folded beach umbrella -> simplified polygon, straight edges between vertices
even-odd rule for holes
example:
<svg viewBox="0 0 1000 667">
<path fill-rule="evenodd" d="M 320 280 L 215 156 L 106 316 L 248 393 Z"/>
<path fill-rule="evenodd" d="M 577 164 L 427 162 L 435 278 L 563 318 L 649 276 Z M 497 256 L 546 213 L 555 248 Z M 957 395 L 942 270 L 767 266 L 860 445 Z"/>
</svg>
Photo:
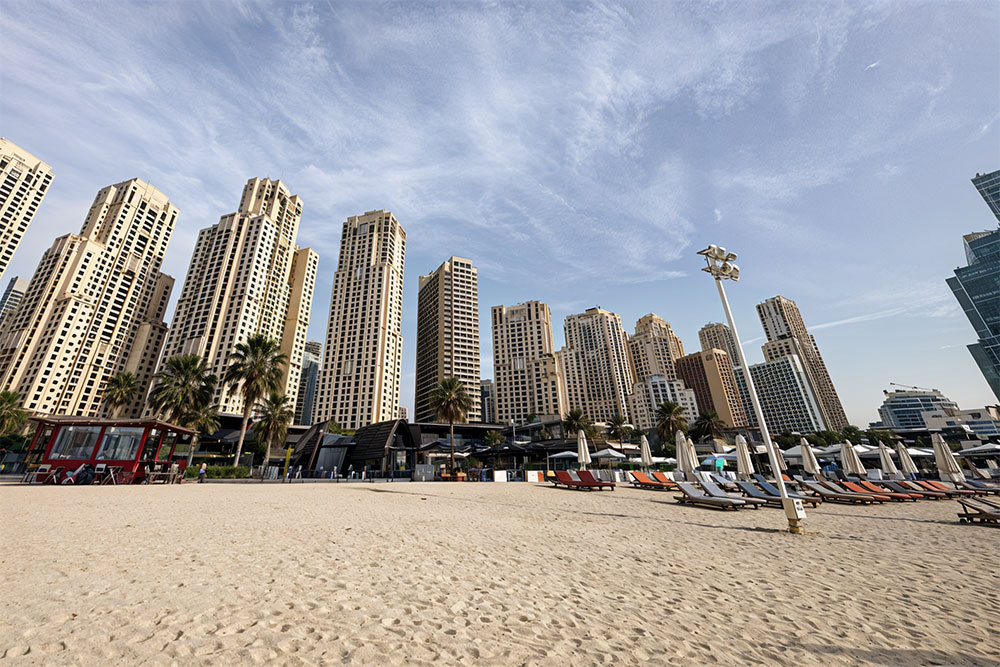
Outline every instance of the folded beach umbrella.
<svg viewBox="0 0 1000 667">
<path fill-rule="evenodd" d="M 910 475 L 916 474 L 918 473 L 918 469 L 902 441 L 897 443 L 896 450 L 897 456 L 900 461 L 900 466 L 903 473 Z"/>
<path fill-rule="evenodd" d="M 822 470 L 820 466 L 813 450 L 805 438 L 800 438 L 800 448 L 802 455 L 803 466 L 806 472 L 814 476 L 822 476 Z"/>
<path fill-rule="evenodd" d="M 642 435 L 640 442 L 640 459 L 643 466 L 648 469 L 653 464 L 649 443 L 646 435 Z"/>
<path fill-rule="evenodd" d="M 934 456 L 940 479 L 948 481 L 965 481 L 966 479 L 953 454 L 941 435 L 938 433 L 932 433 L 931 438 L 934 451 Z"/>
<path fill-rule="evenodd" d="M 755 471 L 750 455 L 747 443 L 745 439 L 742 435 L 736 435 L 736 442 L 737 466 L 737 473 L 740 479 L 745 480 L 749 480 Z"/>
<path fill-rule="evenodd" d="M 772 446 L 774 446 L 774 449 L 778 463 L 778 465 L 781 471 L 787 471 L 788 467 L 782 452 L 772 441 Z"/>
<path fill-rule="evenodd" d="M 850 440 L 846 440 L 841 446 L 840 457 L 841 455 L 841 465 L 847 474 L 862 477 L 867 477 L 867 471 L 864 467 L 853 445 Z"/>
<path fill-rule="evenodd" d="M 582 429 L 578 431 L 577 439 L 578 441 L 578 459 L 581 469 L 586 470 L 586 466 L 591 463 L 592 460 L 590 455 L 589 448 L 584 431 Z"/>
<path fill-rule="evenodd" d="M 693 445 L 685 437 L 682 431 L 678 430 L 675 436 L 675 446 L 677 461 L 677 469 L 684 474 L 686 479 L 694 479 L 695 470 L 698 464 Z"/>
<path fill-rule="evenodd" d="M 882 443 L 878 441 L 880 460 L 883 472 L 888 477 L 898 476 L 899 472 L 892 458 L 890 450 Z"/>
</svg>

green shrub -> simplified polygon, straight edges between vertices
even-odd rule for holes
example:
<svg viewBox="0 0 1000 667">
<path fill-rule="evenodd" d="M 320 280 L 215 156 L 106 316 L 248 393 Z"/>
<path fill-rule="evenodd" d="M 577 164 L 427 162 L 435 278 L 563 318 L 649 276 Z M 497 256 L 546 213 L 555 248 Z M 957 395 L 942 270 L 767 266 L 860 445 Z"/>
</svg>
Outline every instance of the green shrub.
<svg viewBox="0 0 1000 667">
<path fill-rule="evenodd" d="M 206 470 L 206 477 L 210 479 L 242 479 L 249 478 L 249 468 L 245 466 L 208 466 Z M 197 478 L 200 466 L 196 465 L 192 465 L 187 468 L 184 476 L 189 479 Z"/>
</svg>

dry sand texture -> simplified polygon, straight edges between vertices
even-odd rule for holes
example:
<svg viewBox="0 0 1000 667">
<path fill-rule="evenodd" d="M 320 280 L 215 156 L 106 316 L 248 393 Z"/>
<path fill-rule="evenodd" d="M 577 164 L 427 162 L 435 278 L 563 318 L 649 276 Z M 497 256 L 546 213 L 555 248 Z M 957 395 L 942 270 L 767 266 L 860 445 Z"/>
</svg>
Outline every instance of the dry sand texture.
<svg viewBox="0 0 1000 667">
<path fill-rule="evenodd" d="M 654 664 L 993 665 L 1000 664 L 998 562 L 1000 530 L 956 523 L 957 502 L 946 501 L 869 507 L 825 506 L 809 512 L 808 536 L 790 536 L 778 509 L 725 513 L 674 505 L 670 494 L 622 488 L 612 493 L 585 493 L 529 484 L 186 484 L 182 486 L 77 488 L 0 485 L 2 583 L 0 587 L 0 662 L 11 664 L 397 664 Z"/>
</svg>

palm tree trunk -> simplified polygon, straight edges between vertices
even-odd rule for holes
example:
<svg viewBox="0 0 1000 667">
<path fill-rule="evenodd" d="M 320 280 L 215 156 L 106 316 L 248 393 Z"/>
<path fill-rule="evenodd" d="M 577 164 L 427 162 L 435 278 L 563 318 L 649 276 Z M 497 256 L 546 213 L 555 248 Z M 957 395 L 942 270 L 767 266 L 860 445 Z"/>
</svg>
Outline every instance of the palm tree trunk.
<svg viewBox="0 0 1000 667">
<path fill-rule="evenodd" d="M 241 425 L 240 436 L 237 445 L 233 466 L 238 466 L 240 457 L 244 443 L 248 422 L 253 407 L 247 407 L 245 409 Z"/>
<path fill-rule="evenodd" d="M 450 435 L 451 457 L 451 474 L 454 475 L 455 471 L 455 462 L 454 439 L 454 433 L 453 422 L 449 422 L 450 426 Z"/>
<path fill-rule="evenodd" d="M 270 439 L 267 443 L 264 459 L 262 465 L 261 481 L 264 482 L 266 470 L 267 470 L 268 464 L 270 458 L 271 446 Z"/>
</svg>

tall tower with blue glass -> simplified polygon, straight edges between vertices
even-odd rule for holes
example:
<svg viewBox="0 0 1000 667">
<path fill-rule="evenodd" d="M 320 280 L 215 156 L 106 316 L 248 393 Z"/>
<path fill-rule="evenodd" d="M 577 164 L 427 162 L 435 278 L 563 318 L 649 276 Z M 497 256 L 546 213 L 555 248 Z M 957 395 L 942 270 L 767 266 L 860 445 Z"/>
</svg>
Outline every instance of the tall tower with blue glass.
<svg viewBox="0 0 1000 667">
<path fill-rule="evenodd" d="M 975 330 L 979 340 L 968 347 L 996 396 L 1000 400 L 1000 229 L 990 231 L 976 232 L 963 236 L 967 266 L 955 269 L 955 276 L 946 280 Z M 1000 220 L 1000 170 L 988 174 L 978 175 L 972 181 L 996 217 Z"/>
</svg>

